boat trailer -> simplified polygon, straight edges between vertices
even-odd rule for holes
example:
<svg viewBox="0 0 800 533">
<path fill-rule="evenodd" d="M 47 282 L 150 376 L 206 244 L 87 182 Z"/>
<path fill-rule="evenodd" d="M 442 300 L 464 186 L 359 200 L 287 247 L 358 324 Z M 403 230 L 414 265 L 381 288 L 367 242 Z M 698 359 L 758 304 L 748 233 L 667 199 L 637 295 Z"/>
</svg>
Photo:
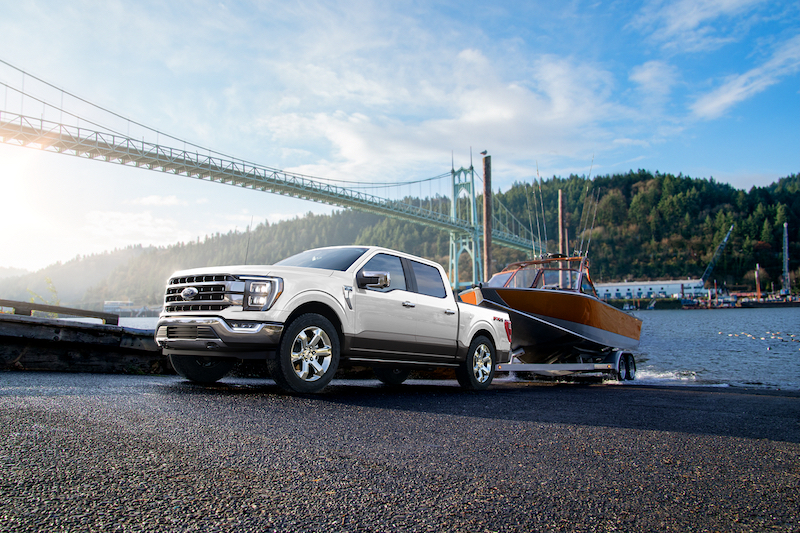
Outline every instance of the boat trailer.
<svg viewBox="0 0 800 533">
<path fill-rule="evenodd" d="M 597 373 L 610 375 L 612 379 L 619 381 L 627 381 L 634 380 L 636 376 L 636 365 L 635 358 L 632 353 L 617 350 L 609 352 L 604 358 L 602 362 L 580 363 L 563 363 L 531 364 L 520 361 L 517 357 L 524 354 L 524 349 L 512 350 L 510 363 L 498 363 L 494 369 L 498 372 L 528 372 L 540 375 L 553 377 L 577 374 L 584 374 Z"/>
</svg>

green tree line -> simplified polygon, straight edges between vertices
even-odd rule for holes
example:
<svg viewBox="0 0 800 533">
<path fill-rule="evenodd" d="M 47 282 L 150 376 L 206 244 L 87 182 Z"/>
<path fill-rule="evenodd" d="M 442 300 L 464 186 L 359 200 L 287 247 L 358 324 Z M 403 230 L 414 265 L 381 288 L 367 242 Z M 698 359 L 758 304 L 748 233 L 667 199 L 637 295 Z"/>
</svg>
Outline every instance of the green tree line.
<svg viewBox="0 0 800 533">
<path fill-rule="evenodd" d="M 584 176 L 555 177 L 539 182 L 516 183 L 508 190 L 495 195 L 518 219 L 527 223 L 535 236 L 547 234 L 547 251 L 557 251 L 558 190 L 564 195 L 571 251 L 588 248 L 592 275 L 596 282 L 609 281 L 701 277 L 732 223 L 736 227 L 710 279 L 732 290 L 752 290 L 756 263 L 761 266 L 762 289 L 781 288 L 783 223 L 788 221 L 791 265 L 796 279 L 800 274 L 800 175 L 793 174 L 765 187 L 754 187 L 746 191 L 712 180 L 640 170 L 591 178 Z M 426 257 L 448 266 L 449 233 L 420 225 L 373 214 L 344 210 L 328 215 L 308 214 L 301 218 L 271 224 L 264 222 L 248 231 L 228 232 L 165 247 L 127 249 L 106 276 L 96 270 L 82 297 L 69 302 L 61 291 L 62 301 L 88 308 L 100 308 L 105 300 L 130 300 L 138 304 L 156 305 L 162 302 L 165 281 L 175 269 L 238 264 L 269 264 L 306 249 L 322 246 L 348 244 L 379 245 Z M 494 271 L 529 256 L 525 253 L 493 245 Z M 449 212 L 449 198 L 405 199 L 441 212 Z M 78 258 L 62 266 L 75 274 L 85 260 L 96 266 L 102 257 Z M 55 265 L 46 272 L 59 290 L 64 280 Z M 0 279 L 0 291 L 10 298 L 3 284 L 23 287 L 21 278 Z M 462 257 L 460 271 L 469 275 L 467 257 Z"/>
</svg>

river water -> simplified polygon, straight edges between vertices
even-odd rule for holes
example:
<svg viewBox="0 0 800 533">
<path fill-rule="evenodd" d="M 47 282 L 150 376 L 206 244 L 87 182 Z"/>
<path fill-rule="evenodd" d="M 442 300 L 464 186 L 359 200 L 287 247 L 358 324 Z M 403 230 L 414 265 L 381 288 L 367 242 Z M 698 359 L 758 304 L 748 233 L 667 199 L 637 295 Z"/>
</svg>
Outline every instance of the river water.
<svg viewBox="0 0 800 533">
<path fill-rule="evenodd" d="M 800 308 L 778 309 L 659 310 L 633 312 L 643 323 L 640 347 L 635 352 L 637 363 L 637 379 L 631 384 L 642 385 L 686 385 L 800 390 Z M 153 330 L 158 318 L 121 318 L 120 323 L 124 326 Z"/>
<path fill-rule="evenodd" d="M 800 390 L 800 308 L 775 309 L 657 310 L 634 312 L 643 322 L 640 346 L 636 353 L 638 374 L 636 384 L 655 384 L 706 385 Z"/>
</svg>

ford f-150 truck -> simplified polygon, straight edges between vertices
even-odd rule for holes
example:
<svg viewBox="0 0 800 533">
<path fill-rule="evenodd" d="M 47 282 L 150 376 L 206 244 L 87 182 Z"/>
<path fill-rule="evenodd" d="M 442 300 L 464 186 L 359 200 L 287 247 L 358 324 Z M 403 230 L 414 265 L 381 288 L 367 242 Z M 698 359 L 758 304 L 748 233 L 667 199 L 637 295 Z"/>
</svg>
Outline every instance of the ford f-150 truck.
<svg viewBox="0 0 800 533">
<path fill-rule="evenodd" d="M 437 263 L 389 249 L 364 246 L 343 246 L 308 250 L 272 265 L 212 267 L 175 272 L 168 281 L 163 310 L 156 329 L 155 340 L 181 376 L 196 382 L 211 383 L 225 376 L 239 359 L 264 359 L 274 381 L 285 390 L 303 393 L 319 392 L 331 381 L 340 363 L 371 366 L 380 380 L 388 384 L 402 384 L 413 368 L 454 367 L 460 385 L 477 391 L 490 386 L 497 363 L 509 362 L 511 323 L 506 313 L 459 302 L 453 294 L 443 268 Z"/>
</svg>

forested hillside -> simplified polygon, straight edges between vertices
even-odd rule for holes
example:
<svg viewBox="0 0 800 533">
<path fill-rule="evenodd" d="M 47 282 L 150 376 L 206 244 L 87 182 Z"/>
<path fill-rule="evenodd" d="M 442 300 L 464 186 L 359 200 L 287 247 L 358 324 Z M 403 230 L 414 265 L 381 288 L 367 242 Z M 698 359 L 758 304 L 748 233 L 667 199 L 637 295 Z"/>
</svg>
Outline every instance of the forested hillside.
<svg viewBox="0 0 800 533">
<path fill-rule="evenodd" d="M 772 281 L 780 288 L 783 223 L 789 223 L 791 270 L 797 270 L 800 258 L 800 175 L 794 174 L 766 187 L 757 187 L 744 191 L 710 180 L 641 171 L 624 174 L 596 177 L 590 185 L 585 177 L 554 178 L 543 183 L 543 192 L 547 223 L 552 235 L 557 227 L 557 190 L 562 189 L 566 197 L 572 250 L 582 238 L 588 243 L 589 235 L 579 235 L 581 215 L 589 184 L 589 193 L 600 193 L 590 251 L 594 279 L 600 281 L 692 277 L 700 277 L 731 224 L 736 224 L 730 240 L 712 277 L 729 286 L 754 286 L 753 272 L 757 263 L 766 271 L 761 274 L 762 283 Z M 530 194 L 531 185 L 513 187 L 503 196 L 505 204 L 518 213 L 524 213 L 526 193 Z M 549 250 L 555 250 L 555 242 L 551 240 Z"/>
<path fill-rule="evenodd" d="M 540 204 L 532 183 L 518 183 L 498 197 L 521 220 L 529 222 L 535 234 L 548 232 L 548 251 L 556 251 L 558 189 L 564 191 L 571 250 L 589 246 L 594 281 L 700 277 L 731 224 L 736 227 L 712 278 L 732 289 L 753 287 L 755 265 L 760 263 L 762 288 L 768 289 L 771 281 L 780 289 L 783 222 L 789 223 L 791 270 L 800 275 L 800 176 L 794 174 L 766 187 L 742 191 L 716 181 L 640 171 L 589 178 L 578 176 L 542 180 Z M 269 264 L 300 251 L 319 246 L 343 244 L 381 245 L 430 258 L 447 265 L 449 249 L 449 234 L 426 227 L 366 213 L 343 211 L 329 215 L 312 215 L 275 224 L 260 224 L 251 231 L 211 235 L 199 240 L 155 249 L 132 248 L 125 252 L 131 255 L 114 266 L 101 255 L 74 261 L 23 277 L 0 279 L 0 298 L 14 298 L 26 283 L 49 276 L 64 303 L 99 309 L 104 300 L 127 300 L 150 305 L 161 303 L 165 279 L 176 269 L 229 264 Z M 494 246 L 495 270 L 512 261 L 524 259 L 526 254 Z M 84 295 L 68 299 L 64 296 L 66 287 L 82 289 Z M 587 197 L 599 199 L 596 207 Z M 595 228 L 581 233 L 582 227 Z"/>
</svg>

